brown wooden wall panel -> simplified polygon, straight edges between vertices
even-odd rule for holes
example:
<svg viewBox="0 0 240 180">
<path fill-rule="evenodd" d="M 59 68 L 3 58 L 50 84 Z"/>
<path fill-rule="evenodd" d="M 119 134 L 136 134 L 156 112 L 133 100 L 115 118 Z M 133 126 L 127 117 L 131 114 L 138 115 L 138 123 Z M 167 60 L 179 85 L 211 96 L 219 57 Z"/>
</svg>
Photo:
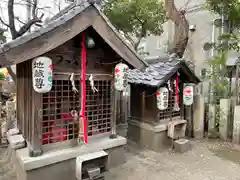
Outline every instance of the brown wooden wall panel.
<svg viewBox="0 0 240 180">
<path fill-rule="evenodd" d="M 21 70 L 20 72 L 21 67 L 20 67 L 21 65 L 19 64 L 17 65 L 16 66 L 16 75 L 17 73 L 16 86 L 17 86 L 16 91 L 17 107 L 16 112 L 17 120 L 17 124 L 20 130 L 21 128 L 22 130 L 22 120 L 20 111 L 21 103 L 21 99 L 19 98 L 21 93 L 20 85 L 21 83 L 21 78 L 20 80 L 21 74 Z"/>
<path fill-rule="evenodd" d="M 31 131 L 30 132 L 31 141 L 30 142 L 34 151 L 41 151 L 42 143 L 41 127 L 42 125 L 42 94 L 35 92 L 32 87 L 31 89 L 32 97 L 31 105 L 30 110 L 31 108 L 31 120 L 30 127 Z"/>
<path fill-rule="evenodd" d="M 19 130 L 21 131 L 24 137 L 31 146 L 38 144 L 41 140 L 40 141 L 39 131 L 37 131 L 37 128 L 41 129 L 40 128 L 40 124 L 39 120 L 38 115 L 39 110 L 41 110 L 41 106 L 38 105 L 41 104 L 41 95 L 35 92 L 34 91 L 32 85 L 32 61 L 30 60 L 25 62 L 24 62 L 17 65 L 17 118 Z M 32 148 L 35 149 L 35 147 Z"/>
<path fill-rule="evenodd" d="M 130 103 L 131 108 L 130 115 L 132 118 L 141 120 L 142 118 L 142 101 L 141 94 L 143 91 L 142 89 L 138 88 L 140 86 L 131 85 L 131 105 Z"/>
<path fill-rule="evenodd" d="M 28 61 L 26 61 L 26 67 L 24 67 L 28 70 L 24 72 L 26 73 L 25 80 L 25 92 L 27 95 L 27 99 L 25 103 L 26 103 L 26 117 L 27 125 L 26 130 L 27 128 L 27 134 L 28 140 L 30 143 L 32 138 L 31 134 L 32 130 L 31 126 L 32 122 L 32 116 L 31 118 L 32 112 L 32 108 L 31 110 L 32 104 L 32 88 L 33 90 L 32 83 L 32 61 L 30 60 Z"/>
<path fill-rule="evenodd" d="M 25 91 L 24 82 L 24 65 L 22 62 L 21 64 L 17 64 L 17 105 L 18 103 L 17 110 L 17 118 L 19 126 L 19 129 L 25 137 L 25 131 L 24 118 L 25 114 L 24 111 L 25 113 L 24 94 L 24 89 Z"/>
</svg>

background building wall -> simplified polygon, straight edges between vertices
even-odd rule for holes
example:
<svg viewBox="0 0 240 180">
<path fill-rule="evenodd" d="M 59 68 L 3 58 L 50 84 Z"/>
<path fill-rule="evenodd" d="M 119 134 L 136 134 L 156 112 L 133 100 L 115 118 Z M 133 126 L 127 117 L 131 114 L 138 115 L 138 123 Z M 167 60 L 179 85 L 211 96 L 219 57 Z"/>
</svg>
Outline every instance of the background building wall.
<svg viewBox="0 0 240 180">
<path fill-rule="evenodd" d="M 201 69 L 207 68 L 207 60 L 210 59 L 210 51 L 207 52 L 203 50 L 204 44 L 212 41 L 212 30 L 213 25 L 212 23 L 215 18 L 215 16 L 203 7 L 206 0 L 184 0 L 178 1 L 175 1 L 176 8 L 186 10 L 187 14 L 186 16 L 188 21 L 189 21 L 189 25 L 196 25 L 196 31 L 193 32 L 189 31 L 189 40 L 187 48 L 185 52 L 184 57 L 187 61 L 191 61 L 195 63 L 195 72 L 199 77 L 201 73 Z M 171 47 L 171 43 L 173 39 L 174 35 L 174 23 L 170 20 L 163 25 L 164 33 L 160 36 L 148 36 L 144 41 L 141 46 L 145 45 L 145 50 L 149 55 L 151 57 L 159 56 L 161 57 L 167 55 L 167 49 Z"/>
</svg>

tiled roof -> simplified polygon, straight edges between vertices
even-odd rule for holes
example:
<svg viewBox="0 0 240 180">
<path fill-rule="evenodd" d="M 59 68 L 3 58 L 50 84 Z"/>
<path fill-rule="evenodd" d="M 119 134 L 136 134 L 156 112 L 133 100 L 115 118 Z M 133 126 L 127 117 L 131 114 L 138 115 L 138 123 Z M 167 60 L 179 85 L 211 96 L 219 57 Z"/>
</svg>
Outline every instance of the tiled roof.
<svg viewBox="0 0 240 180">
<path fill-rule="evenodd" d="M 158 87 L 162 85 L 168 81 L 178 70 L 180 70 L 187 74 L 187 76 L 191 76 L 190 80 L 191 78 L 192 83 L 198 83 L 201 81 L 196 76 L 190 69 L 184 60 L 174 59 L 169 59 L 168 61 L 164 61 L 158 62 L 154 64 L 149 65 L 149 67 L 145 68 L 143 72 L 137 69 L 130 70 L 128 73 L 128 82 L 130 83 L 147 85 L 151 86 Z"/>
</svg>

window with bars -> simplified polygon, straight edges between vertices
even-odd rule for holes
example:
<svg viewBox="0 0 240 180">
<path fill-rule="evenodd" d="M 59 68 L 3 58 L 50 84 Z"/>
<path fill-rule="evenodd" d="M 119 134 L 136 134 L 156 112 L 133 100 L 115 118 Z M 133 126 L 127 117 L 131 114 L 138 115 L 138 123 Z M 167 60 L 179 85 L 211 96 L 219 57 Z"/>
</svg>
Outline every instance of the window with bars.
<svg viewBox="0 0 240 180">
<path fill-rule="evenodd" d="M 72 90 L 72 85 L 70 80 L 53 80 L 53 86 L 51 91 L 43 95 L 43 101 L 42 99 L 43 107 L 42 136 L 42 144 L 47 144 L 59 142 L 78 138 L 78 130 L 79 126 L 78 122 L 79 118 L 78 117 L 80 110 L 81 101 L 79 93 L 74 93 Z M 88 135 L 90 136 L 102 133 L 109 132 L 111 128 L 111 80 L 95 80 L 94 84 L 98 91 L 94 93 L 92 90 L 89 82 L 87 82 L 86 93 L 86 115 L 88 122 Z M 76 87 L 80 93 L 80 80 L 74 82 Z"/>
<path fill-rule="evenodd" d="M 111 119 L 112 115 L 111 106 L 111 92 L 112 81 L 110 80 L 96 80 L 98 81 L 94 81 L 95 87 L 97 88 L 98 92 L 93 92 L 91 88 L 91 86 L 87 85 L 87 97 L 86 112 L 86 116 L 88 120 L 88 134 L 89 136 L 101 133 L 110 132 L 111 126 Z"/>
</svg>

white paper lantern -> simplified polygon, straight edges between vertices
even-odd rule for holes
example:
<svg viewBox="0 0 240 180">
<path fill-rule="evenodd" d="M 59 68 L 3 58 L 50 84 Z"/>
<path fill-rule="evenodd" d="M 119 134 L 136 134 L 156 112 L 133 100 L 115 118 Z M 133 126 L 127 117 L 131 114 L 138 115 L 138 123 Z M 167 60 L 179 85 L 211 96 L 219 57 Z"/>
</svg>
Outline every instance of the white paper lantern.
<svg viewBox="0 0 240 180">
<path fill-rule="evenodd" d="M 126 64 L 120 63 L 115 66 L 114 77 L 115 78 L 114 83 L 115 89 L 118 91 L 123 91 L 127 86 L 127 72 L 129 68 Z"/>
<path fill-rule="evenodd" d="M 193 104 L 193 90 L 194 92 L 193 86 L 186 86 L 185 88 L 184 86 L 183 97 L 184 105 L 189 106 Z"/>
<path fill-rule="evenodd" d="M 169 92 L 167 88 L 166 87 L 162 87 L 158 89 L 156 93 L 157 103 L 157 108 L 160 110 L 166 110 L 168 108 Z"/>
<path fill-rule="evenodd" d="M 33 88 L 34 90 L 39 93 L 45 93 L 51 91 L 52 87 L 52 73 L 53 69 L 52 61 L 50 58 L 46 57 L 37 57 L 39 58 L 35 58 L 32 62 L 32 70 Z"/>
</svg>

